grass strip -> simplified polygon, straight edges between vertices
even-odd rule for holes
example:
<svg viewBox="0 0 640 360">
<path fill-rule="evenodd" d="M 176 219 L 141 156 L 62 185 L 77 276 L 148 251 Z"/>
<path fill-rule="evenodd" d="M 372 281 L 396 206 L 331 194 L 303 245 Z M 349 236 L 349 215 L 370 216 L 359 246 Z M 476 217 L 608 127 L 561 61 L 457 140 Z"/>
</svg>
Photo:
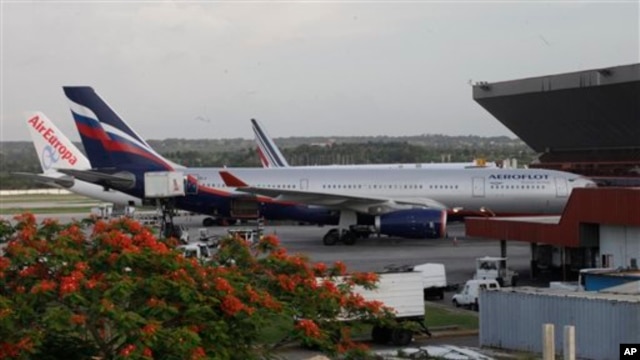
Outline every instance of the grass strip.
<svg viewBox="0 0 640 360">
<path fill-rule="evenodd" d="M 92 207 L 87 206 L 83 207 L 75 206 L 77 207 L 55 207 L 33 208 L 0 208 L 0 215 L 13 215 L 20 214 L 25 212 L 29 212 L 35 214 L 58 214 L 81 213 L 86 213 L 86 217 L 89 217 Z"/>
</svg>

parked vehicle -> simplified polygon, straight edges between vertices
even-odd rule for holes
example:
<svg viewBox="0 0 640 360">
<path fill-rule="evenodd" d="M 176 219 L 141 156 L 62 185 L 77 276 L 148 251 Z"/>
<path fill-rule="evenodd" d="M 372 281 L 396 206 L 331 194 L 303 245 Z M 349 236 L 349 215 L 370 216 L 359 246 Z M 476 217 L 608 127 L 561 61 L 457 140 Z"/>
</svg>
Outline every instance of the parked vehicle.
<svg viewBox="0 0 640 360">
<path fill-rule="evenodd" d="M 374 300 L 382 302 L 384 306 L 392 308 L 395 312 L 397 321 L 401 323 L 409 321 L 417 323 L 421 329 L 420 331 L 430 335 L 430 333 L 424 323 L 425 319 L 425 310 L 423 296 L 422 273 L 415 271 L 402 271 L 400 272 L 387 272 L 378 274 L 379 278 L 376 289 L 366 289 L 360 286 L 354 287 L 353 291 L 363 296 L 365 300 L 370 301 Z M 402 346 L 408 345 L 412 341 L 414 333 L 411 330 L 400 327 L 393 328 L 374 326 L 371 333 L 372 340 L 376 343 L 381 344 L 386 344 L 390 342 L 395 345 Z M 341 321 L 350 321 L 355 319 L 347 318 L 342 318 Z M 337 282 L 342 281 L 338 277 Z"/>
<path fill-rule="evenodd" d="M 479 309 L 478 302 L 479 294 L 481 290 L 493 290 L 501 288 L 499 284 L 496 280 L 490 279 L 473 279 L 467 281 L 464 287 L 460 293 L 454 295 L 452 299 L 453 304 L 457 307 L 467 307 L 476 311 Z"/>
<path fill-rule="evenodd" d="M 507 267 L 507 257 L 491 257 L 487 256 L 476 259 L 476 271 L 473 279 L 479 280 L 488 279 L 496 280 L 502 287 L 509 286 L 516 286 L 519 276 L 517 272 L 512 270 Z"/>
<path fill-rule="evenodd" d="M 183 255 L 187 258 L 195 258 L 199 260 L 207 261 L 211 260 L 214 253 L 214 250 L 210 248 L 207 244 L 195 243 L 190 244 L 182 245 L 175 247 L 179 250 L 182 251 Z"/>
<path fill-rule="evenodd" d="M 409 265 L 396 266 L 398 265 L 389 265 L 385 267 L 385 271 L 390 272 L 401 272 L 414 271 L 422 273 L 423 289 L 423 296 L 424 300 L 435 297 L 441 300 L 444 299 L 444 292 L 452 288 L 447 284 L 446 273 L 444 264 L 436 263 L 425 263 L 413 266 Z"/>
<path fill-rule="evenodd" d="M 448 288 L 445 268 L 444 264 L 434 263 L 425 263 L 413 267 L 413 271 L 418 271 L 422 273 L 423 287 L 423 295 L 425 300 L 432 297 L 436 297 L 441 300 L 444 299 L 444 291 Z"/>
</svg>

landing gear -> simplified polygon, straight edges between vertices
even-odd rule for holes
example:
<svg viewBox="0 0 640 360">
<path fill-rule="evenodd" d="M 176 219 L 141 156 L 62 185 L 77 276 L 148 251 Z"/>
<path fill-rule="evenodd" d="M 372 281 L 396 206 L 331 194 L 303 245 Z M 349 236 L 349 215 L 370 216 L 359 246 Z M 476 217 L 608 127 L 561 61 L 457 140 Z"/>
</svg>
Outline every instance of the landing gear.
<svg viewBox="0 0 640 360">
<path fill-rule="evenodd" d="M 349 230 L 343 233 L 341 239 L 345 245 L 354 245 L 356 241 L 357 237 L 357 235 L 351 231 Z"/>
<path fill-rule="evenodd" d="M 202 225 L 205 227 L 210 227 L 214 226 L 216 222 L 214 218 L 210 217 L 207 217 L 203 219 Z"/>
<path fill-rule="evenodd" d="M 327 246 L 331 246 L 335 245 L 340 241 L 347 245 L 354 245 L 359 237 L 361 237 L 359 234 L 351 230 L 343 230 L 341 235 L 339 229 L 334 228 L 328 231 L 323 238 L 323 244 Z"/>
<path fill-rule="evenodd" d="M 338 229 L 332 229 L 327 232 L 323 238 L 323 244 L 327 246 L 332 246 L 336 244 L 340 239 L 339 233 Z"/>
<path fill-rule="evenodd" d="M 357 225 L 358 222 L 356 213 L 352 211 L 342 211 L 340 214 L 340 218 L 338 228 L 334 228 L 328 231 L 323 238 L 323 244 L 327 246 L 332 246 L 336 244 L 340 241 L 347 245 L 354 245 L 359 238 L 367 238 L 371 232 L 367 226 L 363 225 Z"/>
<path fill-rule="evenodd" d="M 160 235 L 164 238 L 168 238 L 173 237 L 177 239 L 184 244 L 189 244 L 189 234 L 187 230 L 182 226 L 178 226 L 174 224 L 173 219 L 175 213 L 175 209 L 174 204 L 172 200 L 158 200 L 157 205 L 161 213 Z"/>
</svg>

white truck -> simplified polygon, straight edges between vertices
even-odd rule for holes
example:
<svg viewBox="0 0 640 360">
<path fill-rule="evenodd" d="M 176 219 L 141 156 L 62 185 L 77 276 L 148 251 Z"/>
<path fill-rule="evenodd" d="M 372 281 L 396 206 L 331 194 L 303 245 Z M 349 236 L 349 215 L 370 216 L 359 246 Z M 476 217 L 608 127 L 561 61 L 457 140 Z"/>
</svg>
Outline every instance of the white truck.
<svg viewBox="0 0 640 360">
<path fill-rule="evenodd" d="M 195 258 L 199 260 L 207 261 L 211 260 L 214 253 L 213 248 L 212 250 L 208 244 L 200 243 L 189 243 L 191 244 L 182 245 L 175 247 L 181 251 L 186 258 Z"/>
<path fill-rule="evenodd" d="M 503 287 L 508 286 L 516 286 L 519 276 L 517 272 L 506 267 L 507 257 L 492 257 L 486 256 L 481 258 L 476 259 L 476 270 L 473 279 L 478 280 L 490 279 L 495 280 Z"/>
<path fill-rule="evenodd" d="M 501 288 L 499 284 L 495 279 L 473 279 L 467 281 L 461 292 L 455 294 L 452 298 L 452 303 L 457 307 L 467 307 L 476 311 L 479 309 L 478 302 L 479 295 L 481 290 L 493 290 Z"/>
<path fill-rule="evenodd" d="M 404 322 L 409 321 L 416 322 L 420 327 L 422 332 L 430 334 L 427 328 L 424 324 L 425 316 L 425 309 L 423 297 L 422 274 L 416 271 L 408 271 L 410 272 L 379 273 L 379 280 L 376 289 L 369 290 L 359 286 L 354 287 L 354 292 L 361 294 L 367 301 L 376 300 L 381 302 L 386 306 L 392 308 L 395 312 L 397 322 Z M 413 331 L 402 328 L 390 328 L 374 326 L 371 335 L 374 342 L 380 344 L 385 344 L 390 342 L 398 346 L 405 346 L 411 342 L 413 338 Z"/>
<path fill-rule="evenodd" d="M 413 265 L 415 266 L 407 265 L 398 266 L 396 265 L 389 265 L 385 267 L 385 271 L 393 271 L 397 272 L 406 271 L 416 271 L 422 273 L 423 293 L 424 300 L 435 297 L 441 300 L 444 299 L 444 292 L 449 289 L 447 282 L 446 273 L 444 264 L 438 263 L 423 263 L 425 264 Z"/>
</svg>

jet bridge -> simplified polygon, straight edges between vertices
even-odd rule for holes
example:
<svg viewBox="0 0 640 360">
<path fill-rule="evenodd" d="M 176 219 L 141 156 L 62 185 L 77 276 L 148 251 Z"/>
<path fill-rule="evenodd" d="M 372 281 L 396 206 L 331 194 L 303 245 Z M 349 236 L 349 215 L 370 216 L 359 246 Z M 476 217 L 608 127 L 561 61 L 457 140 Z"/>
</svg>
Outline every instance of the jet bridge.
<svg viewBox="0 0 640 360">
<path fill-rule="evenodd" d="M 181 229 L 173 225 L 173 218 L 175 211 L 175 197 L 186 196 L 185 189 L 185 177 L 183 173 L 178 171 L 155 171 L 144 173 L 144 191 L 145 199 L 154 199 L 162 214 L 161 223 L 161 234 L 166 237 L 174 236 L 181 239 Z"/>
</svg>

